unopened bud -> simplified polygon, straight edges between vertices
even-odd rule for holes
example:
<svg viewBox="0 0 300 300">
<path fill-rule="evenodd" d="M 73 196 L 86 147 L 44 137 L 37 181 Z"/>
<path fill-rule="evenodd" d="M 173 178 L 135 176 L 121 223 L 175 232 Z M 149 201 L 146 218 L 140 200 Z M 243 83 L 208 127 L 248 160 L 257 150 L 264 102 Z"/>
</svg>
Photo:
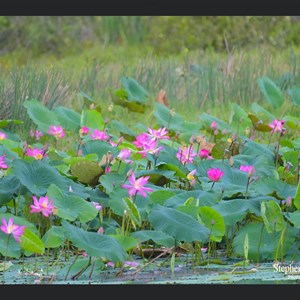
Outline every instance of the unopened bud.
<svg viewBox="0 0 300 300">
<path fill-rule="evenodd" d="M 113 111 L 113 104 L 110 104 L 108 108 L 108 111 L 111 112 Z"/>
<path fill-rule="evenodd" d="M 286 200 L 286 205 L 287 207 L 291 207 L 292 205 L 292 201 L 293 199 L 290 195 Z"/>
</svg>

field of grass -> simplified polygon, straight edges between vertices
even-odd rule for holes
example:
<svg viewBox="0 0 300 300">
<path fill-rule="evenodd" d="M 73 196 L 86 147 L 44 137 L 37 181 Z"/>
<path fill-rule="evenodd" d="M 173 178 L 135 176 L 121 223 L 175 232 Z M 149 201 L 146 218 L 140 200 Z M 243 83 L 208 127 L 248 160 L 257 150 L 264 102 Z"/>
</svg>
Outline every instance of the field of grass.
<svg viewBox="0 0 300 300">
<path fill-rule="evenodd" d="M 230 117 L 232 103 L 236 103 L 249 112 L 252 103 L 256 102 L 266 108 L 271 109 L 258 87 L 257 79 L 262 76 L 269 76 L 285 93 L 288 88 L 298 85 L 300 81 L 299 64 L 299 49 L 290 47 L 284 50 L 276 51 L 268 47 L 255 49 L 250 51 L 242 50 L 229 53 L 216 53 L 208 51 L 190 51 L 186 49 L 176 55 L 158 56 L 148 47 L 118 47 L 98 45 L 80 52 L 60 59 L 46 54 L 35 59 L 29 57 L 25 63 L 19 60 L 20 54 L 17 50 L 11 54 L 0 57 L 0 65 L 2 76 L 0 80 L 0 101 L 3 108 L 1 118 L 12 119 L 20 119 L 25 118 L 25 125 L 21 128 L 28 131 L 29 125 L 22 104 L 25 99 L 35 99 L 44 103 L 50 108 L 59 105 L 63 105 L 76 108 L 80 99 L 80 92 L 84 92 L 100 105 L 104 114 L 114 119 L 118 119 L 125 122 L 130 127 L 137 122 L 151 122 L 151 108 L 145 112 L 150 116 L 145 118 L 142 114 L 129 112 L 124 116 L 124 109 L 115 105 L 112 112 L 108 112 L 108 108 L 112 103 L 110 91 L 121 89 L 120 78 L 124 76 L 132 77 L 140 83 L 150 95 L 149 99 L 150 107 L 155 102 L 159 91 L 164 89 L 171 108 L 190 120 L 195 121 L 202 112 L 210 113 L 227 121 Z M 296 113 L 295 107 L 290 106 L 289 96 L 286 94 L 287 106 L 271 113 L 279 117 L 289 112 Z"/>
</svg>

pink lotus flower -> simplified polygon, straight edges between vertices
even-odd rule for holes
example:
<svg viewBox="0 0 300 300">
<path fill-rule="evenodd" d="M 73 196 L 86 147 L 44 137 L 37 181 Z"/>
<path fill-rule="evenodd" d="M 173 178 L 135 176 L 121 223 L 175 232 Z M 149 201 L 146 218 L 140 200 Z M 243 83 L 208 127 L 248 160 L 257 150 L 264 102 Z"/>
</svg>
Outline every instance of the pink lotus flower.
<svg viewBox="0 0 300 300">
<path fill-rule="evenodd" d="M 204 159 L 208 157 L 210 153 L 209 150 L 205 149 L 201 149 L 200 151 L 200 155 L 199 155 L 201 159 Z"/>
<path fill-rule="evenodd" d="M 35 158 L 36 160 L 40 160 L 42 159 L 47 155 L 45 155 L 43 150 L 41 149 L 33 148 L 35 149 L 27 148 L 27 156 L 31 156 Z"/>
<path fill-rule="evenodd" d="M 91 202 L 97 210 L 98 212 L 102 210 L 102 207 L 99 203 L 95 202 Z"/>
<path fill-rule="evenodd" d="M 132 261 L 125 261 L 123 265 L 125 267 L 129 267 L 130 269 L 134 268 L 134 269 L 138 267 L 140 264 L 140 263 Z"/>
<path fill-rule="evenodd" d="M 45 217 L 47 217 L 54 212 L 55 208 L 53 205 L 54 200 L 49 201 L 49 200 L 48 196 L 42 197 L 41 196 L 39 200 L 35 197 L 37 196 L 32 196 L 33 200 L 34 200 L 34 204 L 30 205 L 31 209 L 30 213 L 37 213 L 41 212 Z"/>
<path fill-rule="evenodd" d="M 142 157 L 146 157 L 148 153 L 153 154 L 157 154 L 164 148 L 163 146 L 157 147 L 157 143 L 156 140 L 149 140 L 143 144 L 143 150 L 137 152 L 143 155 L 142 156 Z"/>
<path fill-rule="evenodd" d="M 4 156 L 0 156 L 0 168 L 5 169 L 9 168 L 7 167 L 9 166 L 5 163 L 5 159 L 6 155 L 2 155 Z"/>
<path fill-rule="evenodd" d="M 94 140 L 107 140 L 109 137 L 106 133 L 105 131 L 101 131 L 97 129 L 94 129 L 93 133 L 91 134 L 90 135 L 93 141 Z"/>
<path fill-rule="evenodd" d="M 211 125 L 210 126 L 211 129 L 217 129 L 217 122 L 216 121 L 212 121 Z"/>
<path fill-rule="evenodd" d="M 171 137 L 167 136 L 168 132 L 166 128 L 160 128 L 157 130 L 150 128 L 148 128 L 149 135 L 151 138 L 152 139 L 157 140 L 168 139 L 166 140 L 171 139 L 169 138 Z"/>
<path fill-rule="evenodd" d="M 179 147 L 178 151 L 176 155 L 176 157 L 180 160 L 182 164 L 191 163 L 193 163 L 194 157 L 198 156 L 197 155 L 194 151 L 192 146 L 191 145 L 187 147 L 185 146 Z"/>
<path fill-rule="evenodd" d="M 83 136 L 88 134 L 89 132 L 89 128 L 86 126 L 82 126 L 80 130 L 79 131 L 80 136 Z"/>
<path fill-rule="evenodd" d="M 0 133 L 0 141 L 5 139 L 7 136 L 5 133 L 1 132 Z"/>
<path fill-rule="evenodd" d="M 207 175 L 210 180 L 214 182 L 216 182 L 220 180 L 224 174 L 225 173 L 218 168 L 212 168 L 207 171 Z"/>
<path fill-rule="evenodd" d="M 246 172 L 252 175 L 256 172 L 255 168 L 251 165 L 241 165 L 239 169 L 242 171 Z"/>
<path fill-rule="evenodd" d="M 118 144 L 112 141 L 109 141 L 109 142 L 113 147 L 117 147 L 118 145 Z"/>
<path fill-rule="evenodd" d="M 111 261 L 110 261 L 106 263 L 106 267 L 110 267 L 114 268 L 115 264 Z"/>
<path fill-rule="evenodd" d="M 60 138 L 64 138 L 65 134 L 64 130 L 63 130 L 62 126 L 57 126 L 53 125 L 53 126 L 51 125 L 49 130 L 48 132 L 49 134 L 54 136 L 57 140 Z"/>
<path fill-rule="evenodd" d="M 99 227 L 99 229 L 97 231 L 98 234 L 103 234 L 104 232 L 104 228 L 103 227 Z"/>
<path fill-rule="evenodd" d="M 44 135 L 42 131 L 37 130 L 34 132 L 31 128 L 30 130 L 30 135 L 31 137 L 35 137 L 36 139 L 37 140 L 38 140 Z"/>
<path fill-rule="evenodd" d="M 20 237 L 21 236 L 24 234 L 24 230 L 26 227 L 27 226 L 22 226 L 13 223 L 13 218 L 10 218 L 8 222 L 7 222 L 5 218 L 2 218 L 2 224 L 0 227 L 1 231 L 8 235 L 12 234 L 15 240 L 19 243 L 21 242 Z"/>
<path fill-rule="evenodd" d="M 121 160 L 124 160 L 125 161 L 131 156 L 132 152 L 130 149 L 124 148 L 119 152 L 119 153 L 117 157 Z"/>
<path fill-rule="evenodd" d="M 272 128 L 271 133 L 273 134 L 275 132 L 280 132 L 280 133 L 284 131 L 283 124 L 284 126 L 285 120 L 280 120 L 274 119 L 276 120 L 273 120 L 271 124 L 267 125 L 271 128 Z"/>
<path fill-rule="evenodd" d="M 253 176 L 256 171 L 254 167 L 251 165 L 241 165 L 240 168 L 240 170 L 245 172 L 249 174 L 248 175 L 249 178 Z"/>
<path fill-rule="evenodd" d="M 110 165 L 107 165 L 105 168 L 105 174 L 111 173 L 110 172 L 111 170 Z"/>
<path fill-rule="evenodd" d="M 195 177 L 193 176 L 195 175 L 197 170 L 195 168 L 194 170 L 187 174 L 187 178 L 189 181 L 191 185 L 195 185 L 196 181 Z"/>
<path fill-rule="evenodd" d="M 150 138 L 148 133 L 143 132 L 143 133 L 139 134 L 141 135 L 136 136 L 136 140 L 131 143 L 133 144 L 138 148 L 143 148 L 144 144 L 149 142 Z"/>
<path fill-rule="evenodd" d="M 125 188 L 129 189 L 128 192 L 130 196 L 133 196 L 138 193 L 142 196 L 145 197 L 147 197 L 146 191 L 151 192 L 153 191 L 153 189 L 148 187 L 144 187 L 145 184 L 147 184 L 148 180 L 151 177 L 149 176 L 143 177 L 143 176 L 139 178 L 136 180 L 134 172 L 133 171 L 129 177 L 129 179 L 130 185 L 126 184 L 123 184 L 122 187 Z"/>
</svg>

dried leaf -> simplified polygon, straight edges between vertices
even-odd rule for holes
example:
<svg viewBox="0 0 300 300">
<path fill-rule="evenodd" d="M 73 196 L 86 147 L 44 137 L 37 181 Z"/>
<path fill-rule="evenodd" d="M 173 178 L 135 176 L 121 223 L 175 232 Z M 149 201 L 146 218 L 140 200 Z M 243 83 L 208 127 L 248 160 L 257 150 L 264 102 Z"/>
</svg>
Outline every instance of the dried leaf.
<svg viewBox="0 0 300 300">
<path fill-rule="evenodd" d="M 200 149 L 204 149 L 208 150 L 211 153 L 212 150 L 215 145 L 215 143 L 213 143 L 207 142 L 205 136 L 198 136 L 195 138 L 196 142 L 200 144 Z"/>
<path fill-rule="evenodd" d="M 167 100 L 166 95 L 166 91 L 163 89 L 161 89 L 158 94 L 157 97 L 157 102 L 162 104 L 169 108 L 170 106 L 168 101 Z"/>
</svg>

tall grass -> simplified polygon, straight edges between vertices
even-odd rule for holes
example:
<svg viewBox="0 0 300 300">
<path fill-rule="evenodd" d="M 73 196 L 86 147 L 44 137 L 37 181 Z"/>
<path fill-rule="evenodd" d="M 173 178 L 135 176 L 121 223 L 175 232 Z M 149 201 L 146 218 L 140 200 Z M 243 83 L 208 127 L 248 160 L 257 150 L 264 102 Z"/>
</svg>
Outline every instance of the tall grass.
<svg viewBox="0 0 300 300">
<path fill-rule="evenodd" d="M 2 75 L 0 78 L 0 91 L 1 119 L 17 119 L 21 120 L 25 123 L 20 127 L 20 125 L 11 125 L 12 129 L 18 131 L 28 131 L 31 123 L 23 104 L 26 99 L 36 99 L 44 103 L 47 107 L 52 108 L 59 103 L 68 102 L 69 97 L 71 97 L 71 91 L 69 88 L 69 84 L 63 74 L 54 68 L 47 69 L 37 68 L 30 64 L 27 65 L 20 67 L 15 66 L 11 69 L 7 71 L 3 70 Z"/>
<path fill-rule="evenodd" d="M 121 88 L 120 81 L 121 76 L 129 76 L 135 78 L 150 94 L 149 103 L 153 104 L 160 89 L 164 89 L 171 107 L 190 120 L 195 120 L 203 112 L 208 112 L 228 120 L 230 111 L 230 104 L 234 102 L 248 110 L 254 101 L 267 108 L 267 103 L 257 84 L 257 79 L 261 76 L 268 76 L 273 80 L 284 90 L 294 85 L 300 85 L 299 63 L 300 58 L 298 49 L 291 48 L 278 52 L 271 51 L 267 48 L 262 48 L 250 51 L 238 51 L 227 54 L 219 54 L 200 51 L 186 52 L 166 58 L 159 57 L 150 51 L 147 55 L 136 57 L 136 52 L 126 51 L 122 48 L 111 53 L 114 59 L 110 60 L 106 54 L 109 49 L 101 48 L 104 52 L 95 51 L 96 56 L 86 57 L 84 62 L 74 55 L 72 64 L 69 60 L 67 65 L 61 60 L 50 64 L 36 65 L 32 62 L 20 67 L 14 66 L 3 70 L 0 80 L 0 104 L 3 108 L 1 118 L 14 118 L 29 121 L 22 106 L 25 99 L 34 98 L 43 102 L 50 108 L 59 104 L 76 108 L 77 94 L 80 90 L 86 93 L 102 106 L 104 115 L 108 113 L 107 107 L 112 103 L 109 89 L 115 90 Z M 147 118 L 137 113 L 124 114 L 124 109 L 115 106 L 113 113 L 110 113 L 111 118 L 116 118 L 131 126 L 135 122 L 147 122 Z"/>
</svg>

